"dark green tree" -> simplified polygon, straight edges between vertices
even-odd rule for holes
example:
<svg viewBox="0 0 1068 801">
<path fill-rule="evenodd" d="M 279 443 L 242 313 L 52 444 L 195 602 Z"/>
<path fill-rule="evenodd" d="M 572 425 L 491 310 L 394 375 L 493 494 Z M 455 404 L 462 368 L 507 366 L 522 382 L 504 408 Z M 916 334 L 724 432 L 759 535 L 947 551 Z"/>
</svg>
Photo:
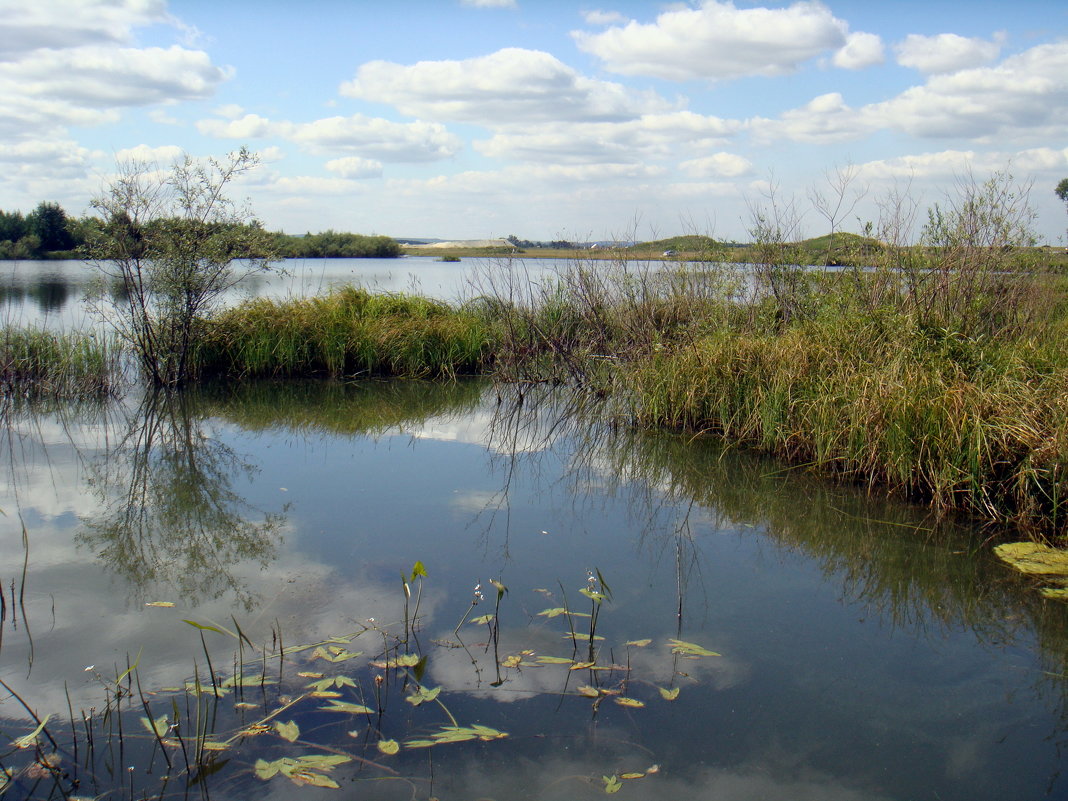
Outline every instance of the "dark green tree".
<svg viewBox="0 0 1068 801">
<path fill-rule="evenodd" d="M 7 241 L 16 242 L 28 233 L 24 215 L 18 211 L 7 212 L 0 210 L 0 242 Z"/>
<path fill-rule="evenodd" d="M 58 203 L 50 202 L 41 202 L 37 207 L 26 219 L 28 232 L 34 234 L 39 238 L 41 250 L 45 252 L 67 250 L 73 247 L 73 239 L 68 228 L 68 222 L 66 213 Z"/>
</svg>

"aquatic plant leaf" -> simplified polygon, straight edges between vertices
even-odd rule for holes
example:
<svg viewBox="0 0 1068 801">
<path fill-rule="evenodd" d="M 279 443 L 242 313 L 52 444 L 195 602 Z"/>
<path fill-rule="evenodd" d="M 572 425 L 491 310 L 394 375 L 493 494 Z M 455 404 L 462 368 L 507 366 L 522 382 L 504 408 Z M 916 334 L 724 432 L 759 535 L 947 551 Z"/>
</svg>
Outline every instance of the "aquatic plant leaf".
<svg viewBox="0 0 1068 801">
<path fill-rule="evenodd" d="M 14 744 L 16 748 L 23 749 L 28 748 L 35 745 L 38 735 L 43 731 L 51 715 L 46 715 L 39 723 L 37 727 L 30 733 L 22 737 L 15 740 Z"/>
<path fill-rule="evenodd" d="M 637 699 L 621 696 L 614 699 L 615 703 L 622 706 L 634 708 L 641 708 L 645 706 L 645 703 Z"/>
<path fill-rule="evenodd" d="M 617 776 L 614 775 L 610 777 L 606 776 L 602 777 L 606 794 L 612 794 L 617 792 L 621 789 L 622 785 Z"/>
<path fill-rule="evenodd" d="M 480 724 L 476 724 L 471 727 L 472 730 L 476 732 L 481 739 L 485 740 L 500 739 L 508 736 L 507 734 L 498 730 Z"/>
<path fill-rule="evenodd" d="M 331 700 L 330 705 L 319 707 L 322 710 L 352 714 L 373 714 L 373 710 L 366 706 L 347 702 L 343 702 L 335 700 Z"/>
<path fill-rule="evenodd" d="M 662 698 L 668 701 L 674 701 L 678 696 L 680 692 L 680 688 L 678 687 L 667 689 L 657 687 Z"/>
<path fill-rule="evenodd" d="M 580 593 L 594 601 L 598 604 L 607 599 L 607 596 L 603 593 L 597 592 L 584 587 L 579 590 Z"/>
<path fill-rule="evenodd" d="M 502 666 L 508 668 L 517 668 L 522 664 L 523 660 L 521 655 L 510 655 L 500 662 Z"/>
<path fill-rule="evenodd" d="M 416 561 L 413 565 L 409 582 L 414 582 L 417 577 L 429 577 L 422 561 Z"/>
<path fill-rule="evenodd" d="M 324 646 L 317 646 L 310 657 L 313 659 L 320 658 L 334 663 L 348 660 L 362 655 L 363 652 L 350 652 L 342 648 L 333 647 L 328 651 Z"/>
<path fill-rule="evenodd" d="M 497 596 L 498 602 L 506 594 L 508 590 L 506 586 L 501 583 L 500 581 L 491 579 L 490 584 L 494 586 L 497 591 Z"/>
<path fill-rule="evenodd" d="M 157 601 L 155 602 L 146 602 L 145 605 L 147 607 L 152 607 L 171 608 L 175 606 L 174 602 L 162 601 Z"/>
<path fill-rule="evenodd" d="M 539 616 L 544 616 L 550 619 L 567 613 L 567 609 L 563 607 L 556 607 L 554 608 L 548 608 L 536 614 Z"/>
<path fill-rule="evenodd" d="M 577 687 L 577 692 L 581 695 L 586 697 L 595 698 L 600 696 L 598 689 L 588 685 Z"/>
<path fill-rule="evenodd" d="M 339 789 L 339 784 L 330 777 L 306 768 L 297 768 L 286 774 L 294 783 L 333 789 Z"/>
<path fill-rule="evenodd" d="M 570 632 L 561 636 L 566 639 L 570 639 L 588 641 L 591 639 L 590 634 L 578 632 L 570 633 Z M 602 635 L 595 635 L 591 638 L 595 641 L 601 641 L 605 639 Z"/>
<path fill-rule="evenodd" d="M 304 755 L 297 758 L 297 762 L 302 766 L 310 767 L 321 770 L 330 770 L 339 765 L 352 761 L 351 757 L 345 755 L 329 754 L 313 754 L 311 755 Z"/>
<path fill-rule="evenodd" d="M 677 639 L 670 639 L 669 641 L 672 645 L 671 652 L 674 654 L 697 657 L 698 656 L 721 656 L 721 654 L 711 651 L 691 642 L 682 641 Z"/>
<path fill-rule="evenodd" d="M 441 691 L 440 687 L 430 689 L 425 687 L 421 687 L 414 692 L 406 697 L 406 700 L 414 706 L 417 706 L 423 703 L 435 700 Z"/>
<path fill-rule="evenodd" d="M 647 775 L 643 772 L 631 772 L 627 773 L 620 774 L 620 778 L 625 780 L 638 779 L 643 778 Z"/>
<path fill-rule="evenodd" d="M 298 724 L 293 721 L 285 722 L 275 721 L 274 726 L 279 735 L 284 739 L 290 742 L 295 742 L 298 738 L 300 734 L 300 730 Z"/>
<path fill-rule="evenodd" d="M 380 752 L 387 755 L 393 755 L 398 753 L 400 749 L 399 743 L 395 740 L 381 740 L 377 742 L 377 747 Z"/>
<path fill-rule="evenodd" d="M 471 620 L 470 623 L 478 625 L 487 624 L 493 620 L 495 616 L 492 614 L 487 614 Z"/>
<path fill-rule="evenodd" d="M 342 693 L 334 690 L 317 690 L 309 693 L 309 696 L 315 698 L 325 698 L 329 699 L 342 697 Z"/>
<path fill-rule="evenodd" d="M 141 722 L 149 732 L 161 738 L 165 736 L 169 730 L 168 717 L 165 713 L 154 720 L 144 716 L 140 717 Z"/>
<path fill-rule="evenodd" d="M 247 675 L 242 674 L 229 677 L 222 682 L 219 686 L 228 688 L 237 687 L 250 687 L 276 683 L 276 680 L 260 675 Z"/>
<path fill-rule="evenodd" d="M 313 678 L 318 679 L 323 678 L 324 674 L 320 672 L 306 671 L 302 671 L 295 674 L 299 677 L 306 678 Z"/>
<path fill-rule="evenodd" d="M 588 661 L 586 662 L 576 662 L 571 666 L 570 670 L 580 670 L 587 669 L 593 667 L 596 663 L 592 661 Z"/>
<path fill-rule="evenodd" d="M 411 740 L 405 742 L 405 747 L 410 748 L 424 748 L 436 745 L 436 741 L 421 739 Z"/>
<path fill-rule="evenodd" d="M 224 742 L 206 740 L 200 743 L 200 749 L 207 751 L 222 751 L 226 750 L 231 746 Z"/>
<path fill-rule="evenodd" d="M 254 770 L 257 777 L 265 781 L 270 779 L 278 773 L 280 769 L 279 761 L 269 762 L 259 758 L 255 763 Z"/>
<path fill-rule="evenodd" d="M 628 641 L 624 644 L 627 646 L 641 647 L 645 647 L 649 645 L 653 640 L 647 638 L 644 639 Z"/>
<path fill-rule="evenodd" d="M 238 635 L 224 628 L 212 625 L 199 623 L 189 619 L 183 619 L 182 621 L 200 630 L 209 631 L 227 635 L 237 639 Z"/>
<path fill-rule="evenodd" d="M 546 664 L 571 664 L 572 662 L 571 658 L 548 656 L 536 656 L 536 661 Z"/>
</svg>

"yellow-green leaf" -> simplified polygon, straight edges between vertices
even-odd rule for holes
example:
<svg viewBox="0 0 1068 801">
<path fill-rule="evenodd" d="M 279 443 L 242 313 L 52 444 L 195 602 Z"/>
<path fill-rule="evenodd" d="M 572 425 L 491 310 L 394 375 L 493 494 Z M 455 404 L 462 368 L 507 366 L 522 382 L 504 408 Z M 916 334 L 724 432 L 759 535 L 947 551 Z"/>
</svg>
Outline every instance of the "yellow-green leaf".
<svg viewBox="0 0 1068 801">
<path fill-rule="evenodd" d="M 722 656 L 720 654 L 704 648 L 696 644 L 676 639 L 668 640 L 672 645 L 671 653 L 676 654 L 695 657 L 700 656 Z"/>
<path fill-rule="evenodd" d="M 292 721 L 286 722 L 275 721 L 274 725 L 279 735 L 284 739 L 290 742 L 294 742 L 300 735 L 299 725 Z"/>
<path fill-rule="evenodd" d="M 602 776 L 604 783 L 604 789 L 607 794 L 612 794 L 618 792 L 622 785 L 617 776 L 614 775 L 610 777 L 606 776 Z"/>
<path fill-rule="evenodd" d="M 616 703 L 622 706 L 636 708 L 640 708 L 645 706 L 644 702 L 637 699 L 621 696 L 614 699 Z"/>
<path fill-rule="evenodd" d="M 588 685 L 577 687 L 577 692 L 585 697 L 596 698 L 600 696 L 600 692 L 595 688 Z"/>
<path fill-rule="evenodd" d="M 658 687 L 659 692 L 663 699 L 670 701 L 674 701 L 678 696 L 680 691 L 679 687 L 668 689 Z"/>
<path fill-rule="evenodd" d="M 167 734 L 169 727 L 168 720 L 168 716 L 165 714 L 151 721 L 148 717 L 141 717 L 140 720 L 145 727 L 150 732 L 161 738 Z"/>
<path fill-rule="evenodd" d="M 649 645 L 653 641 L 647 638 L 643 639 L 629 641 L 625 643 L 626 646 L 645 647 Z"/>
<path fill-rule="evenodd" d="M 380 752 L 384 754 L 391 755 L 398 753 L 400 749 L 399 743 L 395 740 L 381 740 L 377 742 L 377 747 Z"/>
</svg>

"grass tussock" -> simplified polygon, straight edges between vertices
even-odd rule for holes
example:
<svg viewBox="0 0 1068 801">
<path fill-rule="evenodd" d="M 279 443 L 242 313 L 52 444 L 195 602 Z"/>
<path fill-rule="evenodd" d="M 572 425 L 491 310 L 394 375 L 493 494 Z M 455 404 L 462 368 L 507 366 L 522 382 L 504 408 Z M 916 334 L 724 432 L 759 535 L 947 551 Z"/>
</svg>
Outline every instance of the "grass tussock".
<svg viewBox="0 0 1068 801">
<path fill-rule="evenodd" d="M 0 392 L 7 395 L 23 395 L 39 397 L 70 398 L 108 395 L 115 391 L 121 375 L 119 347 L 106 336 L 83 333 L 63 333 L 28 327 L 7 326 L 0 330 Z"/>
<path fill-rule="evenodd" d="M 479 371 L 490 354 L 490 331 L 478 317 L 452 309 L 448 304 L 414 296 L 373 293 L 349 286 L 322 297 L 283 300 L 257 299 L 227 310 L 208 322 L 196 356 L 200 373 L 235 377 L 252 376 L 291 377 L 324 375 L 337 378 L 376 375 L 416 377 L 446 377 Z"/>
<path fill-rule="evenodd" d="M 724 330 L 700 339 L 692 348 L 637 364 L 631 373 L 636 417 L 644 423 L 707 431 L 821 470 L 930 502 L 938 511 L 963 510 L 989 520 L 1029 525 L 1058 535 L 1065 532 L 1065 500 L 1068 496 L 1068 367 L 1052 348 L 1027 339 L 1004 342 L 967 338 L 950 331 L 921 329 L 906 315 L 880 321 L 852 318 L 817 321 L 776 334 Z"/>
</svg>

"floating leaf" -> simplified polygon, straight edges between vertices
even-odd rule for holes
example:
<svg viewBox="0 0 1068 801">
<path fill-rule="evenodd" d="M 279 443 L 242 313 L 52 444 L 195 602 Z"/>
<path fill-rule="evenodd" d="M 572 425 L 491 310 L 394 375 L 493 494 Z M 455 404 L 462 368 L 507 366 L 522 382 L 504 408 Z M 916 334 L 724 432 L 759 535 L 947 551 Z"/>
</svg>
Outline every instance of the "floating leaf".
<svg viewBox="0 0 1068 801">
<path fill-rule="evenodd" d="M 257 777 L 265 781 L 270 779 L 278 773 L 280 769 L 278 762 L 268 762 L 262 759 L 258 759 L 255 764 L 254 769 Z"/>
<path fill-rule="evenodd" d="M 28 748 L 35 745 L 37 737 L 44 729 L 51 715 L 46 715 L 39 723 L 37 727 L 30 733 L 22 737 L 15 740 L 14 744 L 17 748 L 22 749 Z"/>
<path fill-rule="evenodd" d="M 316 647 L 311 656 L 312 659 L 320 658 L 333 663 L 345 661 L 362 655 L 362 652 L 350 652 L 342 648 L 332 647 L 328 650 L 322 646 Z"/>
<path fill-rule="evenodd" d="M 672 645 L 671 653 L 676 654 L 696 657 L 699 656 L 721 656 L 721 654 L 711 651 L 691 642 L 682 641 L 677 639 L 670 639 L 669 641 Z"/>
<path fill-rule="evenodd" d="M 304 671 L 296 673 L 297 677 L 308 678 L 313 678 L 318 679 L 323 678 L 324 674 L 320 672 Z"/>
<path fill-rule="evenodd" d="M 649 645 L 653 640 L 646 638 L 648 639 L 633 640 L 625 643 L 626 646 L 645 647 Z"/>
<path fill-rule="evenodd" d="M 494 614 L 488 614 L 473 619 L 469 622 L 472 624 L 487 624 L 494 619 Z"/>
<path fill-rule="evenodd" d="M 157 601 L 155 602 L 149 602 L 145 603 L 145 607 L 152 607 L 171 608 L 175 606 L 174 602 L 162 601 Z"/>
<path fill-rule="evenodd" d="M 658 687 L 659 692 L 663 699 L 670 701 L 674 701 L 678 696 L 680 691 L 679 687 L 668 689 Z"/>
<path fill-rule="evenodd" d="M 414 706 L 417 706 L 423 703 L 435 700 L 441 691 L 440 687 L 429 689 L 425 687 L 421 687 L 414 692 L 406 697 L 406 700 Z"/>
<path fill-rule="evenodd" d="M 206 740 L 200 743 L 200 749 L 208 751 L 222 751 L 226 750 L 230 747 L 228 743 Z"/>
<path fill-rule="evenodd" d="M 625 780 L 645 778 L 646 774 L 642 772 L 631 772 L 629 773 L 624 773 L 620 775 L 620 778 Z"/>
<path fill-rule="evenodd" d="M 553 608 L 548 608 L 536 614 L 540 616 L 545 616 L 550 619 L 568 613 L 567 609 L 563 607 L 557 607 Z"/>
<path fill-rule="evenodd" d="M 592 661 L 588 661 L 586 662 L 576 662 L 571 666 L 570 670 L 578 670 L 587 669 L 593 667 L 596 663 Z"/>
<path fill-rule="evenodd" d="M 591 639 L 590 635 L 585 633 L 576 632 L 574 633 L 568 633 L 561 636 L 566 639 L 570 639 L 588 641 Z M 591 638 L 595 641 L 602 641 L 606 638 L 600 635 L 595 635 Z"/>
<path fill-rule="evenodd" d="M 296 741 L 300 734 L 300 730 L 298 724 L 292 721 L 286 722 L 275 721 L 274 726 L 280 736 L 284 739 L 290 742 Z"/>
<path fill-rule="evenodd" d="M 581 695 L 586 697 L 595 698 L 600 696 L 598 689 L 588 685 L 577 687 L 577 692 Z"/>
<path fill-rule="evenodd" d="M 570 658 L 547 656 L 539 656 L 535 658 L 539 662 L 546 664 L 570 664 L 573 662 Z"/>
<path fill-rule="evenodd" d="M 521 655 L 511 655 L 502 660 L 501 665 L 506 668 L 515 668 L 519 667 L 523 660 Z"/>
<path fill-rule="evenodd" d="M 331 700 L 330 705 L 320 707 L 321 710 L 346 713 L 351 714 L 373 714 L 374 710 L 362 705 L 334 700 Z"/>
<path fill-rule="evenodd" d="M 395 740 L 381 740 L 377 742 L 377 747 L 380 752 L 384 754 L 391 755 L 397 754 L 400 749 L 399 743 Z"/>
<path fill-rule="evenodd" d="M 339 789 L 338 783 L 328 776 L 311 770 L 306 768 L 296 768 L 287 774 L 294 783 L 305 784 L 312 786 L 334 789 Z"/>
<path fill-rule="evenodd" d="M 607 794 L 612 794 L 618 792 L 622 785 L 617 776 L 614 775 L 610 777 L 606 776 L 602 777 L 604 784 L 604 789 Z"/>
<path fill-rule="evenodd" d="M 167 734 L 169 729 L 168 716 L 165 714 L 153 720 L 147 717 L 140 717 L 142 723 L 149 732 L 161 738 Z"/>
<path fill-rule="evenodd" d="M 487 741 L 508 737 L 507 733 L 479 724 L 470 727 L 452 726 L 446 726 L 440 731 L 431 735 L 431 739 L 418 739 L 406 741 L 405 746 L 409 748 L 423 748 L 443 744 L 463 742 L 477 739 Z"/>
<path fill-rule="evenodd" d="M 418 665 L 422 658 L 415 654 L 406 654 L 385 660 L 377 660 L 370 663 L 373 667 L 381 669 L 395 669 L 401 667 L 414 667 Z"/>
<path fill-rule="evenodd" d="M 621 696 L 614 699 L 616 703 L 622 706 L 634 708 L 641 708 L 645 706 L 645 703 L 637 699 Z"/>
<path fill-rule="evenodd" d="M 227 688 L 238 687 L 248 687 L 259 686 L 265 684 L 273 684 L 276 680 L 259 675 L 245 675 L 244 674 L 229 677 L 222 682 L 219 686 Z"/>
</svg>

